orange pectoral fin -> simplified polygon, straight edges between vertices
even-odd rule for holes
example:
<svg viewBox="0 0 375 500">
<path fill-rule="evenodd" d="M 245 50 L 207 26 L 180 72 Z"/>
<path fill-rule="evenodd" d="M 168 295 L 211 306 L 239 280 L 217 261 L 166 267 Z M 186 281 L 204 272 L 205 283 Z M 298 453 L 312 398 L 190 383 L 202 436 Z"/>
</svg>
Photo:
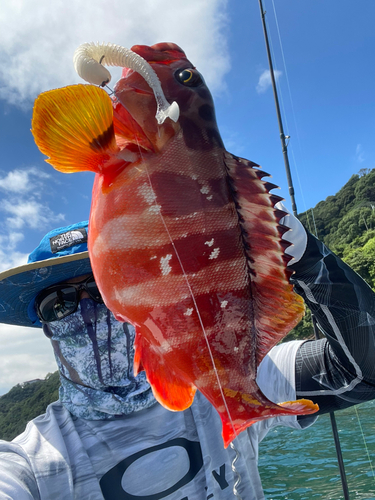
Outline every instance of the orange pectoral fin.
<svg viewBox="0 0 375 500">
<path fill-rule="evenodd" d="M 311 401 L 306 399 L 299 399 L 299 400 L 280 403 L 279 406 L 289 410 L 289 414 L 300 415 L 304 415 L 316 413 L 319 409 L 319 406 Z"/>
<path fill-rule="evenodd" d="M 196 388 L 192 383 L 185 378 L 183 373 L 173 366 L 167 363 L 157 347 L 145 342 L 138 330 L 137 331 L 135 346 L 134 367 L 135 375 L 143 369 L 145 371 L 155 397 L 160 404 L 169 410 L 174 411 L 181 411 L 190 407 L 194 399 Z"/>
<path fill-rule="evenodd" d="M 35 102 L 32 123 L 32 132 L 36 143 L 41 152 L 50 158 L 46 161 L 56 169 L 65 173 L 88 170 L 98 173 L 105 169 L 107 165 L 113 163 L 114 156 L 120 151 L 116 143 L 113 124 L 113 111 L 111 99 L 103 89 L 92 85 L 83 85 L 79 84 L 49 91 L 39 95 Z"/>
</svg>

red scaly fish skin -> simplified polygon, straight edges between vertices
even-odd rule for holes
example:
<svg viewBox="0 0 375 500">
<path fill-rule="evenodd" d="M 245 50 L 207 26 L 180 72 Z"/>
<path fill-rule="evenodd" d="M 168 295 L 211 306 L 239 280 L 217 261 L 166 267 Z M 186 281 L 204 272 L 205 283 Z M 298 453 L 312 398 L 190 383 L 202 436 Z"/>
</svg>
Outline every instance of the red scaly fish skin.
<svg viewBox="0 0 375 500">
<path fill-rule="evenodd" d="M 154 96 L 147 83 L 136 73 L 126 69 L 115 89 L 112 125 L 91 141 L 87 155 L 91 158 L 93 149 L 101 153 L 94 185 L 90 218 L 89 251 L 95 278 L 107 306 L 119 320 L 131 322 L 136 328 L 135 373 L 144 369 L 158 401 L 170 410 L 183 410 L 191 405 L 196 389 L 202 392 L 216 408 L 223 422 L 223 436 L 225 447 L 240 432 L 255 421 L 278 415 L 314 413 L 318 406 L 304 400 L 276 405 L 263 395 L 256 383 L 257 368 L 264 355 L 299 322 L 304 310 L 302 299 L 291 290 L 281 234 L 287 229 L 277 224 L 283 214 L 273 208 L 279 198 L 268 192 L 275 186 L 261 179 L 266 175 L 255 164 L 229 154 L 224 148 L 216 123 L 212 98 L 203 80 L 178 46 L 164 43 L 150 47 L 136 46 L 131 49 L 148 61 L 159 76 L 167 101 L 179 103 L 180 117 L 176 124 L 168 120 L 161 126 L 155 121 L 156 105 Z M 33 126 L 35 139 L 42 151 L 50 155 L 54 165 L 53 155 L 38 134 L 37 114 L 41 114 L 36 104 Z M 94 157 L 86 162 L 94 165 Z"/>
</svg>

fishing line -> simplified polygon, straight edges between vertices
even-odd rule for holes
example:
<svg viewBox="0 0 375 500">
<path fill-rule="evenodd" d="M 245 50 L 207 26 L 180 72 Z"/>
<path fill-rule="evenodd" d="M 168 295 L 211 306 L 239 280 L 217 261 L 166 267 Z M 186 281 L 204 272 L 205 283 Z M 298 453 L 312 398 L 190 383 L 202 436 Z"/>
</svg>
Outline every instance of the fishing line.
<svg viewBox="0 0 375 500">
<path fill-rule="evenodd" d="M 286 78 L 289 95 L 296 132 L 297 136 L 298 143 L 301 151 L 302 151 L 298 130 L 291 91 L 287 70 L 284 53 L 276 10 L 274 0 L 272 0 L 273 9 L 278 36 L 283 62 Z M 368 449 L 359 414 L 356 406 L 354 406 L 358 422 L 364 443 L 366 451 L 369 460 L 371 471 L 375 481 L 375 474 L 373 469 L 371 460 Z M 293 147 L 292 152 L 294 161 L 296 168 L 297 176 L 303 200 L 304 200 L 303 192 L 298 173 L 296 160 L 295 162 Z M 315 220 L 313 207 L 310 209 L 314 227 L 316 238 L 318 235 Z M 285 109 L 283 108 L 284 116 L 285 114 Z M 306 209 L 306 205 L 304 201 L 305 209 Z M 307 215 L 308 218 L 308 211 L 306 211 Z M 279 88 L 279 89 L 281 93 L 281 89 Z M 272 47 L 272 41 L 271 44 Z M 286 121 L 286 115 L 285 118 Z"/>
<path fill-rule="evenodd" d="M 294 125 L 296 132 L 297 140 L 300 152 L 302 156 L 302 149 L 299 135 L 294 106 L 285 58 L 279 27 L 278 20 L 274 3 L 274 0 L 272 0 L 274 14 L 280 48 L 287 85 Z M 313 208 L 307 209 L 306 203 L 299 173 L 299 168 L 297 164 L 293 147 L 293 141 L 288 146 L 288 150 L 291 149 L 294 165 L 294 169 L 297 179 L 303 204 L 304 206 L 307 218 L 307 224 L 310 232 L 318 236 L 315 220 Z M 283 115 L 287 129 L 290 130 L 288 123 L 286 109 L 284 103 L 283 95 L 280 83 L 276 79 L 276 83 L 280 97 L 281 104 Z M 276 55 L 273 47 L 271 31 L 269 28 L 269 24 L 266 16 L 265 20 L 267 24 L 270 43 L 273 60 L 276 61 Z M 309 212 L 310 210 L 314 229 L 311 226 Z M 277 66 L 275 62 L 275 67 Z"/>
<path fill-rule="evenodd" d="M 208 336 L 205 329 L 194 294 L 190 284 L 181 259 L 167 225 L 156 200 L 156 195 L 153 201 L 158 210 L 161 220 L 177 258 L 195 308 L 208 350 L 210 358 L 223 402 L 234 433 L 236 435 L 234 425 L 225 397 L 219 375 L 215 363 L 212 351 L 209 342 Z M 231 465 L 233 471 L 237 478 L 234 483 L 233 488 L 233 492 L 238 500 L 243 500 L 238 491 L 238 487 L 241 482 L 241 476 L 237 470 L 235 465 L 240 456 L 240 454 L 233 443 L 231 441 L 230 446 L 236 454 Z M 146 163 L 144 161 L 145 170 L 150 187 L 153 193 L 154 192 L 152 183 Z M 137 138 L 136 139 L 140 155 L 143 160 L 143 156 Z"/>
<path fill-rule="evenodd" d="M 276 14 L 275 7 L 273 3 L 273 6 L 278 33 L 280 46 L 283 60 L 283 66 L 286 77 L 289 93 L 289 98 L 291 103 L 292 109 L 292 113 L 294 118 L 294 122 L 297 134 L 297 138 L 299 142 L 298 128 L 297 128 L 294 110 L 293 102 L 291 94 L 288 76 L 282 45 Z M 300 180 L 296 159 L 294 153 L 293 144 L 291 143 L 289 148 L 290 139 L 289 138 L 288 147 L 288 151 L 290 148 L 292 153 L 294 164 L 294 168 L 297 178 L 304 206 L 306 212 L 306 204 Z M 284 103 L 283 93 L 281 87 L 281 85 L 276 78 L 276 84 L 280 98 L 281 105 L 283 117 L 287 129 L 290 130 L 288 123 L 286 109 Z M 265 17 L 265 22 L 267 25 L 268 30 L 268 34 L 272 56 L 273 63 L 277 72 L 276 54 L 273 45 L 271 32 L 268 21 L 267 17 Z M 310 221 L 307 212 L 307 220 L 310 232 L 313 232 L 310 225 Z"/>
<path fill-rule="evenodd" d="M 233 422 L 228 408 L 218 372 L 215 363 L 213 355 L 208 338 L 198 306 L 186 272 L 179 254 L 161 211 L 161 210 L 157 204 L 156 196 L 155 195 L 153 202 L 156 208 L 174 251 L 178 261 L 195 308 L 202 331 L 204 335 L 207 346 L 217 382 L 219 386 L 220 393 L 234 433 L 236 434 Z M 153 193 L 155 194 L 149 172 L 145 161 L 144 165 L 149 185 Z M 141 158 L 144 160 L 141 148 L 135 134 L 135 137 Z"/>
<path fill-rule="evenodd" d="M 219 389 L 220 394 L 235 437 L 236 437 L 236 431 L 234 425 L 226 400 L 223 389 L 208 338 L 198 306 L 197 302 L 181 259 L 171 235 L 161 211 L 161 207 L 157 203 L 156 197 L 146 162 L 143 161 L 145 171 L 151 191 L 154 196 L 152 202 L 158 213 L 178 261 L 192 301 L 197 314 L 200 326 L 203 333 L 212 365 Z M 230 442 L 230 447 L 235 451 L 236 455 L 232 463 L 232 471 L 236 474 L 237 478 L 234 483 L 233 490 L 234 495 L 240 500 L 242 500 L 237 488 L 241 481 L 241 477 L 236 468 L 235 465 L 240 455 L 234 444 Z M 106 87 L 107 93 L 114 96 L 118 102 L 122 105 L 121 101 L 117 99 L 116 92 L 109 88 L 108 85 L 99 84 L 100 87 Z M 136 133 L 134 133 L 135 139 L 141 159 L 144 160 L 141 148 L 138 141 Z M 159 112 L 160 97 L 154 90 Z M 167 114 L 173 121 L 177 121 L 178 117 L 174 120 L 175 111 L 173 117 L 171 113 Z M 142 74 L 153 90 L 154 88 L 143 73 Z M 164 95 L 160 87 L 161 98 L 165 99 Z M 163 123 L 165 118 L 161 121 L 157 118 L 158 123 Z M 103 55 L 99 62 L 100 65 L 104 57 Z M 174 105 L 178 106 L 173 102 L 169 109 Z M 160 83 L 155 74 L 156 80 Z M 133 126 L 133 133 L 135 131 Z"/>
<path fill-rule="evenodd" d="M 356 405 L 354 405 L 354 409 L 356 414 L 359 426 L 361 431 L 362 437 L 366 451 L 370 466 L 370 467 L 374 481 L 375 481 L 375 473 L 372 464 L 369 451 L 365 437 L 360 419 Z"/>
<path fill-rule="evenodd" d="M 233 486 L 233 492 L 236 497 L 240 500 L 242 500 L 242 498 L 238 492 L 238 488 L 241 482 L 241 476 L 236 468 L 236 463 L 239 459 L 240 455 L 238 451 L 234 445 L 231 441 L 230 446 L 234 451 L 236 454 L 231 464 L 231 467 L 233 472 L 236 476 L 237 478 Z"/>
<path fill-rule="evenodd" d="M 202 331 L 204 335 L 207 346 L 214 371 L 219 387 L 222 398 L 234 432 L 235 432 L 234 426 L 225 398 L 219 376 L 215 363 L 213 355 L 210 346 L 207 334 L 201 317 L 197 303 L 186 272 L 185 271 L 183 264 L 176 247 L 168 228 L 164 218 L 160 210 L 158 210 L 160 217 L 174 251 L 177 258 L 180 266 L 192 300 L 197 314 Z M 146 165 L 145 169 L 147 176 L 149 184 L 153 192 L 153 188 L 150 176 Z M 157 205 L 156 200 L 155 198 L 154 202 L 156 207 Z"/>
<path fill-rule="evenodd" d="M 154 205 L 158 212 L 161 220 L 169 239 L 180 266 L 187 286 L 197 314 L 198 318 L 205 340 L 221 396 L 234 434 L 236 437 L 236 433 L 233 421 L 227 404 L 218 372 L 215 363 L 212 351 L 210 346 L 209 341 L 197 303 L 186 272 L 181 259 L 162 213 L 157 204 L 156 195 L 153 200 Z M 243 500 L 238 491 L 238 487 L 241 482 L 241 476 L 237 470 L 235 465 L 241 455 L 232 441 L 230 444 L 231 449 L 235 452 L 235 456 L 231 464 L 232 470 L 236 477 L 234 480 L 233 489 L 233 493 L 238 500 Z M 143 162 L 149 185 L 153 193 L 155 194 L 146 162 Z M 140 156 L 144 160 L 141 147 L 140 147 L 136 133 L 134 135 Z M 121 101 L 116 97 L 116 92 L 109 89 L 120 104 L 122 105 Z M 160 136 L 160 129 L 158 129 L 159 138 Z M 134 127 L 133 130 L 135 132 Z"/>
<path fill-rule="evenodd" d="M 298 130 L 296 123 L 294 109 L 288 77 L 287 73 L 285 60 L 278 23 L 274 1 L 272 0 L 277 29 L 279 37 L 279 41 L 281 49 L 287 81 L 289 92 L 289 96 L 292 106 L 292 108 L 297 135 L 298 141 L 300 146 Z M 337 432 L 337 428 L 335 432 L 336 423 L 335 425 L 334 413 L 330 413 L 331 419 L 332 429 L 334 434 L 337 454 L 338 460 L 340 464 L 341 453 L 339 449 L 339 441 Z M 366 442 L 363 432 L 357 409 L 355 408 L 362 435 L 369 460 L 372 473 L 375 481 L 375 477 Z M 345 474 L 344 468 L 342 466 L 342 472 L 340 471 L 343 489 L 343 491 L 345 498 L 349 498 L 349 494 L 347 490 Z M 315 233 L 317 233 L 313 209 L 311 209 L 311 212 L 315 229 Z M 261 9 L 263 17 L 265 18 L 262 7 Z M 314 329 L 315 331 L 315 321 L 313 316 Z M 303 198 L 303 191 L 300 185 L 301 192 Z M 272 40 L 271 41 L 272 52 L 273 51 Z M 283 106 L 284 117 L 285 115 L 285 110 Z M 299 180 L 298 171 L 297 172 L 298 181 Z M 261 0 L 260 1 L 261 6 Z M 285 119 L 286 122 L 286 116 Z"/>
<path fill-rule="evenodd" d="M 303 157 L 301 143 L 299 133 L 299 129 L 297 125 L 296 115 L 292 95 L 284 52 L 283 47 L 275 5 L 273 0 L 272 1 L 273 9 L 274 13 L 280 48 L 283 62 L 283 66 L 285 73 L 289 97 L 291 105 L 293 119 L 294 125 L 296 132 L 298 145 L 299 147 L 300 153 Z M 311 229 L 309 215 L 309 211 L 307 208 L 303 190 L 299 174 L 299 169 L 295 157 L 294 150 L 292 144 L 292 154 L 295 167 L 295 170 L 306 214 L 310 232 L 312 232 L 318 238 L 318 233 L 315 221 L 314 210 L 311 206 L 310 210 L 313 223 L 314 227 L 314 231 Z M 284 115 L 286 122 L 287 120 L 286 113 L 284 108 Z M 279 87 L 281 93 L 281 84 Z"/>
</svg>

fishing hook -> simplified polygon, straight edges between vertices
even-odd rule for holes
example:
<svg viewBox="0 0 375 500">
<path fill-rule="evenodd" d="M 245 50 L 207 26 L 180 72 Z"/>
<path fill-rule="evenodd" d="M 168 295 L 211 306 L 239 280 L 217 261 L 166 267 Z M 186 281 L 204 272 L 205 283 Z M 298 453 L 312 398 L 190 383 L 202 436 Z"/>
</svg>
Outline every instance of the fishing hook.
<svg viewBox="0 0 375 500">
<path fill-rule="evenodd" d="M 109 90 L 108 95 L 110 96 L 114 94 L 115 94 L 114 90 L 112 90 L 106 83 L 105 85 L 106 89 L 107 89 Z"/>
</svg>

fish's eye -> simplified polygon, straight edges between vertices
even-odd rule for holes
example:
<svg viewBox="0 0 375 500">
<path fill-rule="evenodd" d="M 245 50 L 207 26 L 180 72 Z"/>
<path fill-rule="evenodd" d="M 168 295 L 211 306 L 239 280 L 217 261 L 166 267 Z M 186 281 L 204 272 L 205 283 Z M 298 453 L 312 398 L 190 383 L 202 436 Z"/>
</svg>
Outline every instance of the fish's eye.
<svg viewBox="0 0 375 500">
<path fill-rule="evenodd" d="M 203 79 L 201 75 L 197 70 L 193 69 L 186 69 L 182 70 L 178 70 L 175 74 L 176 79 L 182 84 L 186 86 L 192 87 L 196 87 L 202 84 L 203 83 Z"/>
</svg>

